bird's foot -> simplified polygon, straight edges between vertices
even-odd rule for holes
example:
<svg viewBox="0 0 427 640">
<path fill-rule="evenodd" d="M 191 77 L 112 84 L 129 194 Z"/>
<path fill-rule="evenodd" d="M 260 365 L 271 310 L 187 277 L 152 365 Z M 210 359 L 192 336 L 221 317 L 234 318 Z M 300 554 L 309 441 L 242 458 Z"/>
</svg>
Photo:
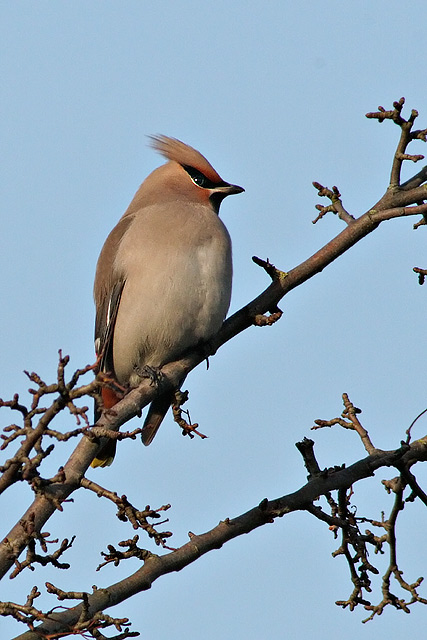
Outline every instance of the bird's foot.
<svg viewBox="0 0 427 640">
<path fill-rule="evenodd" d="M 142 367 L 135 366 L 134 371 L 137 376 L 141 379 L 149 379 L 152 386 L 160 386 L 163 378 L 164 377 L 161 371 L 160 367 L 154 367 L 147 365 L 145 365 Z"/>
</svg>

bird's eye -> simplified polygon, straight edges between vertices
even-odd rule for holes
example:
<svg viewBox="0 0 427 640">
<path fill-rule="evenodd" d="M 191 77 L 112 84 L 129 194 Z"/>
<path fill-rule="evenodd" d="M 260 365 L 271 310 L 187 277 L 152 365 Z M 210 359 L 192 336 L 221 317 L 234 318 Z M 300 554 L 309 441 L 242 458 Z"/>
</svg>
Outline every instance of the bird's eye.
<svg viewBox="0 0 427 640">
<path fill-rule="evenodd" d="M 216 186 L 213 182 L 208 179 L 205 175 L 196 169 L 192 167 L 188 166 L 184 166 L 184 168 L 190 176 L 193 182 L 197 185 L 203 188 L 212 188 Z"/>
<path fill-rule="evenodd" d="M 194 175 L 192 178 L 194 182 L 198 185 L 202 187 L 204 187 L 207 181 L 206 177 L 201 174 L 197 174 L 199 175 Z"/>
</svg>

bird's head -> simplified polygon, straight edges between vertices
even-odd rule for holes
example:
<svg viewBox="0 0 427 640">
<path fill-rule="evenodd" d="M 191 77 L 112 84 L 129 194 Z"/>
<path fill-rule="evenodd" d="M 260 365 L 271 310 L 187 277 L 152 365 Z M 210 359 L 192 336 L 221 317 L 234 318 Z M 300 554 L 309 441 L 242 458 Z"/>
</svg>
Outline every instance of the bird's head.
<svg viewBox="0 0 427 640">
<path fill-rule="evenodd" d="M 224 181 L 202 154 L 190 146 L 174 138 L 160 135 L 150 137 L 152 147 L 164 156 L 169 161 L 151 173 L 143 184 L 147 195 L 149 191 L 155 191 L 162 200 L 184 198 L 191 202 L 197 203 L 210 204 L 217 213 L 222 200 L 229 195 L 241 193 L 245 190 L 241 187 Z"/>
</svg>

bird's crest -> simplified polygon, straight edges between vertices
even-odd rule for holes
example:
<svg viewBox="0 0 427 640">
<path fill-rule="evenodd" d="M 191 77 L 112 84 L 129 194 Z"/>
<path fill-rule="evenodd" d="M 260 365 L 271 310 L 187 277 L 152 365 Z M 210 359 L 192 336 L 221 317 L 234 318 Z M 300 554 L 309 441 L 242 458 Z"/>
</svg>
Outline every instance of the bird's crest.
<svg viewBox="0 0 427 640">
<path fill-rule="evenodd" d="M 185 167 L 187 166 L 195 168 L 214 183 L 222 183 L 222 179 L 205 157 L 195 149 L 177 139 L 161 135 L 149 136 L 151 142 L 151 146 L 170 161 L 174 161 Z"/>
</svg>

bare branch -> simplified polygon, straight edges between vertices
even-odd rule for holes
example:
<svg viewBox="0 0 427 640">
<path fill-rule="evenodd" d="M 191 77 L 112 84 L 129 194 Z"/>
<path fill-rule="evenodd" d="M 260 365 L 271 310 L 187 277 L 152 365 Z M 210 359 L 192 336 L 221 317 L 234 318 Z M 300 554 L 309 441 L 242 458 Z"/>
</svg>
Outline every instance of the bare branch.
<svg viewBox="0 0 427 640">
<path fill-rule="evenodd" d="M 131 595 L 150 588 L 153 582 L 162 575 L 182 569 L 213 549 L 217 549 L 230 540 L 249 532 L 295 510 L 305 510 L 319 496 L 335 490 L 346 491 L 351 485 L 359 480 L 372 476 L 377 469 L 384 466 L 393 466 L 399 463 L 407 465 L 413 464 L 417 460 L 427 460 L 427 442 L 417 441 L 409 445 L 390 452 L 379 451 L 348 467 L 322 474 L 311 480 L 298 491 L 273 500 L 264 499 L 260 504 L 244 514 L 232 519 L 226 518 L 208 532 L 198 535 L 191 534 L 190 541 L 174 551 L 161 556 L 150 555 L 145 561 L 143 566 L 130 576 L 106 588 L 100 589 L 88 596 L 88 615 L 93 615 L 97 612 L 120 603 Z M 64 612 L 52 614 L 51 620 L 38 628 L 37 632 L 51 633 L 75 624 L 81 614 L 81 604 Z M 28 632 L 15 640 L 36 640 L 37 636 Z"/>
<path fill-rule="evenodd" d="M 316 209 L 320 212 L 316 219 L 312 221 L 315 224 L 330 211 L 338 215 L 339 218 L 349 225 L 353 223 L 355 219 L 351 214 L 349 214 L 343 206 L 340 193 L 337 187 L 333 186 L 331 190 L 323 186 L 317 182 L 312 182 L 313 186 L 318 190 L 318 195 L 322 197 L 326 197 L 330 199 L 332 204 L 328 206 L 316 205 Z"/>
<path fill-rule="evenodd" d="M 404 611 L 414 602 L 426 602 L 417 593 L 421 578 L 412 584 L 407 583 L 397 565 L 395 524 L 404 503 L 403 497 L 406 484 L 413 490 L 406 503 L 418 498 L 427 505 L 427 496 L 410 470 L 413 464 L 427 460 L 427 438 L 410 443 L 410 428 L 407 441 L 394 451 L 381 451 L 374 446 L 359 418 L 360 412 L 344 393 L 344 410 L 340 417 L 328 421 L 316 420 L 317 427 L 340 425 L 357 433 L 369 456 L 348 467 L 338 466 L 322 470 L 315 457 L 313 441 L 306 439 L 298 445 L 309 475 L 308 483 L 296 492 L 271 501 L 265 499 L 248 512 L 233 519 L 226 518 L 210 531 L 200 535 L 190 534 L 190 541 L 174 550 L 165 545 L 170 532 L 158 532 L 149 519 L 161 517 L 159 512 L 170 507 L 136 509 L 127 499 L 84 478 L 85 470 L 107 439 L 135 438 L 140 431 L 118 432 L 121 426 L 155 398 L 157 389 L 148 378 L 133 390 L 122 389 L 124 398 L 111 410 L 104 411 L 96 425 L 90 426 L 86 406 L 78 406 L 77 400 L 85 396 L 98 397 L 101 386 L 114 383 L 99 376 L 88 384 L 81 384 L 81 376 L 96 371 L 97 363 L 76 371 L 67 383 L 66 374 L 69 358 L 60 352 L 56 381 L 49 385 L 35 372 L 27 374 L 33 385 L 29 409 L 20 403 L 18 395 L 0 405 L 18 412 L 21 424 L 9 425 L 4 431 L 2 449 L 17 447 L 17 451 L 1 466 L 0 493 L 17 481 L 28 481 L 36 497 L 21 519 L 0 544 L 0 576 L 14 566 L 14 574 L 36 563 L 65 567 L 58 559 L 73 543 L 65 539 L 55 553 L 46 554 L 50 535 L 42 531 L 47 520 L 73 492 L 83 487 L 113 502 L 121 520 L 129 521 L 134 529 L 142 529 L 169 553 L 158 556 L 138 547 L 138 536 L 109 547 L 101 567 L 108 563 L 118 564 L 128 557 L 137 557 L 144 565 L 124 580 L 92 593 L 62 591 L 49 583 L 48 590 L 62 600 L 78 599 L 80 604 L 64 611 L 44 614 L 32 605 L 39 591 L 31 592 L 25 605 L 4 603 L 6 613 L 31 625 L 36 621 L 43 621 L 42 626 L 19 637 L 38 639 L 43 632 L 50 638 L 58 638 L 65 633 L 91 633 L 92 637 L 103 638 L 100 629 L 113 624 L 124 638 L 135 634 L 121 628 L 128 620 L 116 620 L 105 615 L 104 610 L 149 587 L 160 576 L 183 568 L 211 550 L 219 548 L 228 541 L 296 510 L 304 510 L 327 524 L 336 537 L 341 532 L 340 548 L 334 554 L 346 557 L 354 587 L 349 599 L 338 604 L 352 608 L 361 604 L 371 611 L 370 619 L 390 604 Z M 401 134 L 393 161 L 389 186 L 380 200 L 361 216 L 355 218 L 344 209 L 338 187 L 328 189 L 317 182 L 313 183 L 321 196 L 329 198 L 331 204 L 325 207 L 317 205 L 320 220 L 330 210 L 346 223 L 344 230 L 313 255 L 287 273 L 276 268 L 269 260 L 253 259 L 271 278 L 272 282 L 266 290 L 228 319 L 215 337 L 203 348 L 197 348 L 176 362 L 165 365 L 161 371 L 163 391 L 174 390 L 181 386 L 189 372 L 229 340 L 253 324 L 260 326 L 271 325 L 282 316 L 278 303 L 289 292 L 318 273 L 385 221 L 416 215 L 427 221 L 427 166 L 401 185 L 401 168 L 404 161 L 418 162 L 424 156 L 407 153 L 408 143 L 414 140 L 426 141 L 427 129 L 412 131 L 418 114 L 414 109 L 407 120 L 402 117 L 403 97 L 388 112 L 382 107 L 367 116 L 382 122 L 388 118 L 400 126 Z M 395 494 L 395 502 L 389 518 L 378 521 L 357 517 L 352 505 L 353 483 L 373 475 L 382 466 L 392 466 L 399 470 L 400 478 L 384 481 L 385 488 Z M 40 465 L 54 445 L 45 446 L 45 437 L 61 441 L 84 435 L 68 461 L 53 478 L 43 479 L 39 472 Z M 365 596 L 371 590 L 370 575 L 378 570 L 368 561 L 368 547 L 379 553 L 387 543 L 390 550 L 389 567 L 383 579 L 383 601 L 373 606 Z M 74 416 L 78 427 L 65 433 L 52 427 L 52 422 L 64 409 Z M 188 435 L 198 434 L 197 425 L 186 421 L 177 400 L 175 410 L 176 420 Z M 391 577 L 412 597 L 407 602 L 390 593 Z M 360 522 L 369 522 L 386 533 L 380 536 L 359 529 Z M 313 505 L 320 495 L 326 498 L 326 507 Z M 22 563 L 17 559 L 25 548 L 28 554 Z M 422 282 L 427 271 L 415 268 Z M 36 543 L 41 545 L 44 556 L 35 553 Z"/>
<path fill-rule="evenodd" d="M 157 509 L 151 509 L 150 505 L 147 505 L 144 510 L 139 510 L 132 505 L 128 500 L 126 495 L 118 496 L 117 494 L 86 478 L 82 478 L 81 482 L 81 486 L 93 492 L 99 497 L 104 497 L 114 503 L 118 509 L 117 514 L 118 519 L 125 522 L 129 521 L 134 529 L 142 528 L 147 533 L 150 538 L 154 539 L 156 544 L 166 548 L 166 540 L 173 535 L 170 531 L 162 532 L 158 532 L 153 524 L 149 523 L 147 519 L 158 519 L 161 517 L 160 512 L 166 512 L 171 506 L 170 504 L 164 505 Z M 158 523 L 157 526 L 164 524 L 167 520 Z"/>
<path fill-rule="evenodd" d="M 427 270 L 416 267 L 415 268 L 414 266 L 413 271 L 418 274 L 418 278 L 420 286 L 421 285 L 423 285 L 425 281 L 425 277 L 427 276 Z"/>
<path fill-rule="evenodd" d="M 336 424 L 338 424 L 344 428 L 356 431 L 358 434 L 368 454 L 372 454 L 375 453 L 376 449 L 372 443 L 367 430 L 362 425 L 357 416 L 362 411 L 354 406 L 352 402 L 349 399 L 348 394 L 344 393 L 342 397 L 345 408 L 340 418 L 335 418 L 329 421 L 317 419 L 314 427 L 312 427 L 313 430 L 326 427 L 330 427 Z"/>
</svg>

